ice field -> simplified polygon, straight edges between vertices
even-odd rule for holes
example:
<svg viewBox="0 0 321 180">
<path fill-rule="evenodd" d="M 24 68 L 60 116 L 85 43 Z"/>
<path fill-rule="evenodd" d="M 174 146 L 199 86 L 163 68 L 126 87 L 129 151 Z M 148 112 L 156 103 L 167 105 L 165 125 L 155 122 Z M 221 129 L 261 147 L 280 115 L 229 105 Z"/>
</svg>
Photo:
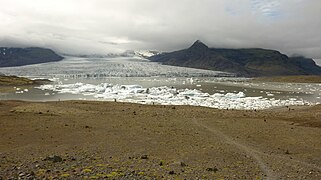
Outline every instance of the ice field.
<svg viewBox="0 0 321 180">
<path fill-rule="evenodd" d="M 66 57 L 63 61 L 39 64 L 17 67 L 0 68 L 0 72 L 8 75 L 12 75 L 32 77 L 39 77 L 50 78 L 54 77 L 75 78 L 92 78 L 115 77 L 147 77 L 154 76 L 175 77 L 179 77 L 216 76 L 233 76 L 233 74 L 222 72 L 180 67 L 162 65 L 158 63 L 152 62 L 141 58 L 135 57 L 102 58 L 90 58 L 70 57 Z"/>
</svg>

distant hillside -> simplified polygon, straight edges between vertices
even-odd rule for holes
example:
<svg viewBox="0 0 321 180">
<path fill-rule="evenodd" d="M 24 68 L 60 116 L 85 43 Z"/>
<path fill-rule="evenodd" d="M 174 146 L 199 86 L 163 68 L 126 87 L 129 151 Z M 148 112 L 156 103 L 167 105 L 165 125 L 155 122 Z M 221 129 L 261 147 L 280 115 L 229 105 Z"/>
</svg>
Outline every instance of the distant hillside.
<svg viewBox="0 0 321 180">
<path fill-rule="evenodd" d="M 35 47 L 29 48 L 14 48 L 0 47 L 0 67 L 4 67 L 19 66 L 34 64 L 50 62 L 56 61 L 60 61 L 64 58 L 58 55 L 53 51 L 49 49 L 39 48 Z"/>
<path fill-rule="evenodd" d="M 312 59 L 301 57 L 293 57 L 291 58 L 277 51 L 257 48 L 247 49 L 227 49 L 209 48 L 200 41 L 196 41 L 190 48 L 169 53 L 164 53 L 150 57 L 150 60 L 168 65 L 180 66 L 222 71 L 235 73 L 240 76 L 270 76 L 293 75 L 321 75 L 321 67 L 317 66 Z"/>
</svg>

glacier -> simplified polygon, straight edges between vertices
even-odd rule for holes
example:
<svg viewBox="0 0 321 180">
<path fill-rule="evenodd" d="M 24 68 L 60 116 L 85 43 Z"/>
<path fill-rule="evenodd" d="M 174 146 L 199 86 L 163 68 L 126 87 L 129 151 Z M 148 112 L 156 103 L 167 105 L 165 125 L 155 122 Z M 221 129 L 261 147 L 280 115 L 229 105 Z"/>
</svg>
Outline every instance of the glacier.
<svg viewBox="0 0 321 180">
<path fill-rule="evenodd" d="M 0 72 L 7 75 L 12 75 L 29 77 L 58 78 L 94 78 L 117 77 L 150 77 L 154 76 L 169 77 L 229 77 L 234 76 L 234 74 L 225 72 L 198 69 L 182 67 L 164 65 L 154 62 L 150 62 L 150 61 L 140 57 L 128 57 L 106 58 L 86 58 L 65 56 L 64 60 L 58 62 L 54 62 L 16 67 L 12 67 L 0 68 Z"/>
</svg>

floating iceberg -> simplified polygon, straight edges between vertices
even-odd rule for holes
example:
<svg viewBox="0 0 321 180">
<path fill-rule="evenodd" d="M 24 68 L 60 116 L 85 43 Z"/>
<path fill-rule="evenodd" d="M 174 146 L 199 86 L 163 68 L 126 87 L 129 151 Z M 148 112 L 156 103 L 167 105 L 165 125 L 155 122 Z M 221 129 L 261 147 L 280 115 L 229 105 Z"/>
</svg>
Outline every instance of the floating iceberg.
<svg viewBox="0 0 321 180">
<path fill-rule="evenodd" d="M 246 110 L 257 109 L 265 109 L 274 107 L 294 105 L 301 105 L 312 104 L 307 102 L 293 98 L 285 100 L 264 98 L 260 96 L 258 97 L 247 97 L 244 92 L 232 93 L 216 93 L 211 95 L 195 89 L 177 89 L 173 87 L 166 87 L 168 86 L 145 88 L 139 85 L 115 85 L 106 83 L 102 83 L 97 85 L 80 83 L 76 83 L 74 84 L 51 84 L 43 85 L 36 88 L 43 90 L 49 90 L 61 93 L 81 94 L 87 96 L 91 96 L 95 98 L 112 101 L 115 100 L 122 102 L 126 102 L 146 104 L 178 105 L 184 105 L 201 106 L 222 109 L 242 109 Z"/>
</svg>

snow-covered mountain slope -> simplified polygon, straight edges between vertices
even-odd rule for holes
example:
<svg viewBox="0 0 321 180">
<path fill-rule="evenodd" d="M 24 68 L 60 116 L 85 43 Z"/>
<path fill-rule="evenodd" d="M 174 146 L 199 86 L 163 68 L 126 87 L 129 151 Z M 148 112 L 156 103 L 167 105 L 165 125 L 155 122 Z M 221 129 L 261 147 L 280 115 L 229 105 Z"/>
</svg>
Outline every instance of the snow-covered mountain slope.
<svg viewBox="0 0 321 180">
<path fill-rule="evenodd" d="M 321 59 L 314 59 L 314 61 L 315 61 L 317 65 L 321 67 Z"/>
<path fill-rule="evenodd" d="M 161 54 L 161 52 L 150 50 L 137 50 L 139 51 L 134 51 L 135 56 L 144 58 L 148 58 L 153 56 L 156 55 Z"/>
</svg>

